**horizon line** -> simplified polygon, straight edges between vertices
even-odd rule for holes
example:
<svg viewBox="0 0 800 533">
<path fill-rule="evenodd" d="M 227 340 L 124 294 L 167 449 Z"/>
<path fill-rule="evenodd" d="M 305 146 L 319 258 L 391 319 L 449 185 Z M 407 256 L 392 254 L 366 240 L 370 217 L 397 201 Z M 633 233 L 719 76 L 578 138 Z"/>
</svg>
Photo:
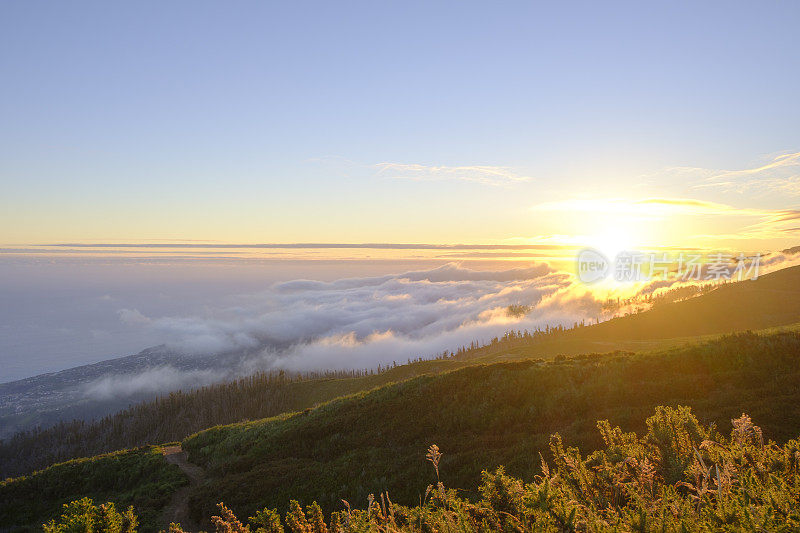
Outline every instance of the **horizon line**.
<svg viewBox="0 0 800 533">
<path fill-rule="evenodd" d="M 562 248 L 572 248 L 580 245 L 555 244 L 441 244 L 419 243 L 258 243 L 242 244 L 220 243 L 201 243 L 193 242 L 165 243 L 61 243 L 28 245 L 38 248 L 183 248 L 191 249 L 202 248 L 219 248 L 230 249 L 239 248 L 262 249 L 413 249 L 448 250 L 490 249 L 503 250 L 528 250 Z"/>
</svg>

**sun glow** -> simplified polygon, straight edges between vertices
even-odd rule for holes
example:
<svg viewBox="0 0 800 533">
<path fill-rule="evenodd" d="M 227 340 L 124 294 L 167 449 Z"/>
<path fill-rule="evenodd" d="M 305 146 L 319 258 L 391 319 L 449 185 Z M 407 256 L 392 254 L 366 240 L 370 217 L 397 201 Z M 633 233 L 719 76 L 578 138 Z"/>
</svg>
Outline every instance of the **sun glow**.
<svg viewBox="0 0 800 533">
<path fill-rule="evenodd" d="M 632 230 L 624 223 L 616 223 L 605 226 L 597 233 L 587 236 L 587 244 L 599 251 L 607 257 L 611 259 L 621 252 L 626 251 L 635 251 L 640 244 L 637 239 Z"/>
<path fill-rule="evenodd" d="M 727 213 L 723 206 L 685 199 L 648 198 L 639 199 L 624 199 L 618 198 L 602 199 L 575 199 L 539 204 L 533 207 L 533 211 L 546 216 L 574 235 L 579 237 L 580 245 L 596 249 L 611 259 L 621 251 L 638 252 L 672 247 L 693 246 L 692 235 L 702 222 L 706 223 L 713 209 Z"/>
</svg>

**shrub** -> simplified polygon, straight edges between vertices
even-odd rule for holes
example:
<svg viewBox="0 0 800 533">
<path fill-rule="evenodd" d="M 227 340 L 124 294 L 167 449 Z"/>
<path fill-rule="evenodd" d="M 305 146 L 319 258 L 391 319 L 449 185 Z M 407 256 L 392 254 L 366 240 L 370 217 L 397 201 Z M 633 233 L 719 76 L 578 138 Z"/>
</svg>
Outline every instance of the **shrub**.
<svg viewBox="0 0 800 533">
<path fill-rule="evenodd" d="M 108 502 L 97 507 L 90 498 L 84 498 L 64 505 L 64 511 L 58 520 L 52 520 L 42 526 L 45 533 L 135 533 L 138 525 L 138 519 L 132 506 L 123 513 L 119 513 L 116 509 L 114 503 Z"/>
</svg>

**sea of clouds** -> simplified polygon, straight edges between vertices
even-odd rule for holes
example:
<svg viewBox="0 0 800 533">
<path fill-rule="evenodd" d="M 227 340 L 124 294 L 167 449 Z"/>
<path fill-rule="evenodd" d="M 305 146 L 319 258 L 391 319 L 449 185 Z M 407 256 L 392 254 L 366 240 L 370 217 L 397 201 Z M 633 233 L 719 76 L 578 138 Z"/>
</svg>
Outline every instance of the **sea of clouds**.
<svg viewBox="0 0 800 533">
<path fill-rule="evenodd" d="M 420 357 L 429 358 L 474 342 L 481 344 L 510 330 L 526 330 L 607 319 L 611 316 L 602 307 L 607 295 L 601 297 L 573 276 L 545 264 L 497 270 L 474 270 L 453 262 L 436 268 L 378 276 L 347 278 L 331 281 L 299 280 L 276 282 L 263 291 L 239 295 L 231 306 L 206 306 L 202 313 L 189 316 L 148 316 L 135 309 L 124 308 L 117 311 L 121 321 L 150 335 L 168 339 L 166 349 L 179 354 L 206 358 L 225 353 L 245 353 L 233 366 L 187 370 L 165 365 L 132 376 L 112 375 L 85 386 L 88 395 L 99 398 L 198 386 L 260 371 L 285 370 L 297 372 L 338 369 L 371 369 Z M 774 254 L 762 260 L 762 274 L 800 262 L 799 254 Z M 661 280 L 641 284 L 637 290 L 639 296 L 695 282 Z M 523 315 L 507 312 L 510 305 L 523 305 L 531 310 Z"/>
<path fill-rule="evenodd" d="M 184 355 L 206 357 L 224 353 L 239 352 L 248 354 L 233 368 L 182 371 L 170 366 L 162 366 L 134 376 L 111 376 L 90 384 L 86 390 L 93 396 L 117 395 L 203 384 L 259 371 L 284 370 L 301 372 L 317 370 L 374 368 L 419 357 L 427 358 L 474 342 L 483 343 L 510 330 L 526 330 L 593 320 L 601 315 L 601 301 L 571 275 L 556 271 L 546 264 L 500 270 L 475 270 L 453 263 L 431 269 L 371 277 L 348 278 L 331 281 L 297 280 L 275 283 L 264 291 L 239 296 L 234 305 L 217 308 L 207 306 L 202 314 L 194 316 L 147 316 L 136 309 L 119 309 L 119 319 L 129 326 L 168 340 L 166 349 Z M 531 311 L 522 316 L 507 312 L 510 305 L 526 305 Z"/>
</svg>

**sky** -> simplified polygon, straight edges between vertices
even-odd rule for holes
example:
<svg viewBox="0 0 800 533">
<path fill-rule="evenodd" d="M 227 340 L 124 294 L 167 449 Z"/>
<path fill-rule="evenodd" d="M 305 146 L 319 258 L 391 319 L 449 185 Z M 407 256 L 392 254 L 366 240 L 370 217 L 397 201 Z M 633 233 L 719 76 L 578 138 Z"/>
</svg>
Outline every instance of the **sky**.
<svg viewBox="0 0 800 533">
<path fill-rule="evenodd" d="M 777 253 L 769 261 L 799 261 L 780 251 L 800 244 L 800 4 L 793 2 L 224 2 L 190 1 L 118 3 L 10 0 L 0 7 L 0 382 L 136 352 L 153 345 L 220 347 L 270 337 L 282 323 L 302 346 L 291 365 L 330 364 L 330 354 L 350 353 L 333 366 L 371 364 L 376 356 L 427 355 L 458 343 L 485 339 L 511 326 L 501 309 L 509 302 L 542 307 L 517 321 L 528 326 L 595 318 L 603 299 L 558 274 L 583 246 L 595 247 L 609 257 L 620 250 L 655 249 Z M 522 279 L 506 274 L 544 266 L 549 274 Z M 302 279 L 327 284 L 285 293 Z M 353 311 L 339 321 L 339 307 Z"/>
<path fill-rule="evenodd" d="M 792 219 L 800 203 L 800 110 L 796 95 L 800 93 L 800 6 L 792 2 L 505 2 L 499 5 L 467 2 L 140 2 L 134 3 L 9 1 L 0 5 L 0 244 L 11 248 L 54 243 L 187 242 L 260 243 L 524 243 L 615 239 L 636 245 L 723 246 L 779 249 L 797 241 Z"/>
</svg>

